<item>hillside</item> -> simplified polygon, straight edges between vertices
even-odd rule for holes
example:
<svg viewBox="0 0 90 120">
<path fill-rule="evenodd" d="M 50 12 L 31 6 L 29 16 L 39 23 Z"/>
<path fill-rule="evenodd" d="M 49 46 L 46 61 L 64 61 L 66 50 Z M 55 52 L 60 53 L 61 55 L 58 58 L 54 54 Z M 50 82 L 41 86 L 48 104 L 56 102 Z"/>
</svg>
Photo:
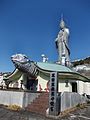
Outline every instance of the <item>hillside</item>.
<svg viewBox="0 0 90 120">
<path fill-rule="evenodd" d="M 72 62 L 73 70 L 74 70 L 82 74 L 83 75 L 88 76 L 86 77 L 90 78 L 90 57 L 87 57 L 87 58 L 79 60 L 76 60 Z"/>
<path fill-rule="evenodd" d="M 74 68 L 75 67 L 78 65 L 81 65 L 90 64 L 90 57 L 87 57 L 87 58 L 79 60 L 76 60 L 72 62 Z"/>
</svg>

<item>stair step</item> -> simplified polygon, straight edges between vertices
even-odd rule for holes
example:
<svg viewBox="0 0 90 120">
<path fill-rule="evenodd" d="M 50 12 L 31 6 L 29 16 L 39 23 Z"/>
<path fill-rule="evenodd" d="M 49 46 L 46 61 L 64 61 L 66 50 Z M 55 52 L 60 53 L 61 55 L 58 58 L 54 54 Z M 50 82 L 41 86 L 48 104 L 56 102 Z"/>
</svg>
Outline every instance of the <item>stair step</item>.
<svg viewBox="0 0 90 120">
<path fill-rule="evenodd" d="M 49 93 L 41 93 L 30 105 L 29 103 L 26 109 L 29 110 L 27 111 L 38 113 L 43 115 L 46 114 L 46 111 L 49 105 L 48 101 L 49 99 Z"/>
<path fill-rule="evenodd" d="M 28 106 L 28 108 L 35 108 L 33 109 L 37 108 L 41 109 L 39 108 L 47 108 L 49 106 L 47 105 L 43 105 L 45 106 L 41 105 L 37 106 L 39 105 L 35 106 L 37 105 L 30 105 L 32 106 Z"/>
<path fill-rule="evenodd" d="M 34 105 L 26 107 L 30 109 L 34 109 L 38 108 L 39 110 L 44 108 L 48 108 L 48 106 L 32 106 Z"/>
<path fill-rule="evenodd" d="M 41 101 L 42 100 L 38 101 L 34 101 L 31 103 L 38 104 L 48 104 L 48 100 L 46 101 L 47 100 Z"/>
</svg>

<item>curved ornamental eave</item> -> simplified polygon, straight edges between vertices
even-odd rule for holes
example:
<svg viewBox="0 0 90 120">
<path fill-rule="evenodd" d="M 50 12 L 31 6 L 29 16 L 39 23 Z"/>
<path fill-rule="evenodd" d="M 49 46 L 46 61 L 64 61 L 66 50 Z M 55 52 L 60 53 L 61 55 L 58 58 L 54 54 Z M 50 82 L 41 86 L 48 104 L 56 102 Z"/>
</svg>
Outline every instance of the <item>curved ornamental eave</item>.
<svg viewBox="0 0 90 120">
<path fill-rule="evenodd" d="M 65 80 L 77 80 L 85 82 L 90 82 L 90 79 L 85 76 L 81 75 L 80 73 L 76 72 L 65 66 L 60 65 L 56 64 L 48 63 L 37 63 L 38 66 L 41 73 L 42 72 L 45 76 L 45 74 L 49 76 L 50 72 L 58 72 L 59 76 L 60 79 Z"/>
<path fill-rule="evenodd" d="M 15 69 L 10 75 L 4 76 L 4 80 L 7 81 L 8 80 L 9 81 L 13 81 L 13 82 L 19 79 L 23 73 L 17 69 Z"/>
<path fill-rule="evenodd" d="M 76 80 L 77 82 L 77 80 L 85 82 L 90 82 L 90 79 L 85 76 L 82 75 L 76 72 L 69 72 L 61 71 L 63 72 L 58 72 L 58 76 L 61 80 Z M 47 76 L 50 76 L 50 73 L 53 72 L 57 72 L 57 71 L 47 71 L 41 70 L 40 72 Z"/>
<path fill-rule="evenodd" d="M 75 72 L 71 71 L 73 72 L 61 72 L 59 73 L 59 77 L 65 80 L 77 80 L 85 82 L 90 82 L 90 79 L 85 76 L 84 76 L 79 73 Z"/>
</svg>

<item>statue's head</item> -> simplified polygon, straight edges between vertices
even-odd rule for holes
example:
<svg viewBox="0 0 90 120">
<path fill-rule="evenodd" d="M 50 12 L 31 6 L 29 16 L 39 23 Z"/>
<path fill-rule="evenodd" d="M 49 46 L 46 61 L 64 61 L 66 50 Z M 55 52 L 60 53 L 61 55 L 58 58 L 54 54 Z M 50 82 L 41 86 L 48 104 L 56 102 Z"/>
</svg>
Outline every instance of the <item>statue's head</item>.
<svg viewBox="0 0 90 120">
<path fill-rule="evenodd" d="M 65 28 L 65 23 L 63 19 L 61 19 L 60 26 L 61 29 Z"/>
<path fill-rule="evenodd" d="M 23 54 L 16 54 L 11 56 L 11 60 L 14 62 L 25 63 L 27 63 L 29 60 L 27 56 Z"/>
</svg>

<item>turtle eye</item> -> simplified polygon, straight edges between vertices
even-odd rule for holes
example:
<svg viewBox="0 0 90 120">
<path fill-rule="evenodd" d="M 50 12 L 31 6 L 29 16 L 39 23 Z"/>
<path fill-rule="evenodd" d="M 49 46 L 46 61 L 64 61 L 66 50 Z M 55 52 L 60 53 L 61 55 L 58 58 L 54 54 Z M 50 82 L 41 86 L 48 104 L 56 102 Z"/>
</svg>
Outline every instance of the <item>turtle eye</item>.
<svg viewBox="0 0 90 120">
<path fill-rule="evenodd" d="M 28 59 L 25 55 L 24 59 L 28 60 Z"/>
<path fill-rule="evenodd" d="M 12 55 L 11 58 L 12 59 L 13 59 Z"/>
</svg>

